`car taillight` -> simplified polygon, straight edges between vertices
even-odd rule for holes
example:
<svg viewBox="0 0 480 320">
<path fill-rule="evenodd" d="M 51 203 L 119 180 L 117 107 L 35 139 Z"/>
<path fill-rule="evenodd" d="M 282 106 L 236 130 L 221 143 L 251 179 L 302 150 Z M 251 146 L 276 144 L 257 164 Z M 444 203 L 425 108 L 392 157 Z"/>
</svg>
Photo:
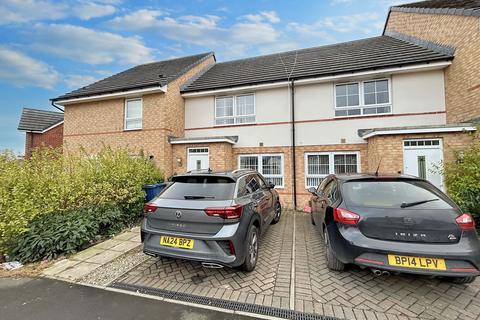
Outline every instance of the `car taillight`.
<svg viewBox="0 0 480 320">
<path fill-rule="evenodd" d="M 334 220 L 341 223 L 351 225 L 355 225 L 359 223 L 360 217 L 358 214 L 352 212 L 345 209 L 339 208 L 334 208 Z"/>
<path fill-rule="evenodd" d="M 239 205 L 235 205 L 237 206 L 225 207 L 212 207 L 204 209 L 204 210 L 208 216 L 221 217 L 225 219 L 236 219 L 241 217 L 243 209 L 243 207 Z"/>
<path fill-rule="evenodd" d="M 461 230 L 465 231 L 470 230 L 474 230 L 475 228 L 475 222 L 472 216 L 468 213 L 465 213 L 456 218 L 456 222 L 460 228 Z"/>
<path fill-rule="evenodd" d="M 153 204 L 145 204 L 144 207 L 144 213 L 145 215 L 149 213 L 155 212 L 158 207 Z"/>
</svg>

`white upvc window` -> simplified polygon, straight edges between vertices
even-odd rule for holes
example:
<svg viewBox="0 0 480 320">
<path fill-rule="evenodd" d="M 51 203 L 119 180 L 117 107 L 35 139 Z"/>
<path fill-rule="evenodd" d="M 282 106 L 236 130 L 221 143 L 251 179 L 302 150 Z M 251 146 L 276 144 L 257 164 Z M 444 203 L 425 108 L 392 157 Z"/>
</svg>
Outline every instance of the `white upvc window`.
<svg viewBox="0 0 480 320">
<path fill-rule="evenodd" d="M 229 125 L 236 124 L 255 123 L 255 94 L 241 94 L 243 95 L 231 96 L 224 96 L 215 98 L 215 125 Z"/>
<path fill-rule="evenodd" d="M 364 81 L 335 84 L 335 117 L 356 116 L 382 114 L 387 114 L 392 112 L 391 93 L 391 81 L 388 79 L 377 79 Z"/>
<path fill-rule="evenodd" d="M 322 152 L 318 153 L 305 153 L 305 184 L 306 188 L 313 187 L 317 187 L 327 175 L 331 174 L 354 173 L 360 172 L 360 156 L 359 152 Z"/>
<path fill-rule="evenodd" d="M 125 99 L 125 121 L 124 126 L 125 130 L 135 130 L 142 129 L 143 102 L 141 98 L 137 98 L 133 99 Z"/>
<path fill-rule="evenodd" d="M 246 155 L 239 155 L 238 169 L 249 169 L 254 170 L 258 172 L 264 176 L 267 181 L 274 183 L 277 188 L 284 188 L 284 154 L 250 154 Z"/>
</svg>

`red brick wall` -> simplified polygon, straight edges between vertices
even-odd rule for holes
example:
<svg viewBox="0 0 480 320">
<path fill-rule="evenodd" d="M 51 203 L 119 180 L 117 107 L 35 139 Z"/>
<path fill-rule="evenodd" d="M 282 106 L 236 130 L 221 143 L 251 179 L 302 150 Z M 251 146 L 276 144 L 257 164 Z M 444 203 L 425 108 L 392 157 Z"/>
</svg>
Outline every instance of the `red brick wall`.
<svg viewBox="0 0 480 320">
<path fill-rule="evenodd" d="M 32 151 L 37 148 L 42 147 L 47 147 L 58 148 L 62 147 L 63 143 L 63 124 L 62 124 L 55 127 L 44 133 L 37 133 L 27 132 L 26 134 L 25 153 L 25 157 L 29 158 L 32 154 Z"/>
</svg>

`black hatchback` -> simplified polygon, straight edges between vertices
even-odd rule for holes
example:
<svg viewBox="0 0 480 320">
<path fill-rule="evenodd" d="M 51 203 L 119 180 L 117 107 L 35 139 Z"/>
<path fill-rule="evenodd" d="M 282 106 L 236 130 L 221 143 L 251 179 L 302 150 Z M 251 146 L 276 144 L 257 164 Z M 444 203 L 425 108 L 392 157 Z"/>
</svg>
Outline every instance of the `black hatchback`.
<svg viewBox="0 0 480 320">
<path fill-rule="evenodd" d="M 470 214 L 462 212 L 458 206 L 446 195 L 426 180 L 404 175 L 384 176 L 358 174 L 356 175 L 331 175 L 324 179 L 319 187 L 308 189 L 312 195 L 310 202 L 312 222 L 316 226 L 324 239 L 327 265 L 331 270 L 342 271 L 346 264 L 354 264 L 372 269 L 378 275 L 393 272 L 403 272 L 448 277 L 458 283 L 471 283 L 480 273 L 480 242 L 476 233 L 474 220 Z"/>
</svg>

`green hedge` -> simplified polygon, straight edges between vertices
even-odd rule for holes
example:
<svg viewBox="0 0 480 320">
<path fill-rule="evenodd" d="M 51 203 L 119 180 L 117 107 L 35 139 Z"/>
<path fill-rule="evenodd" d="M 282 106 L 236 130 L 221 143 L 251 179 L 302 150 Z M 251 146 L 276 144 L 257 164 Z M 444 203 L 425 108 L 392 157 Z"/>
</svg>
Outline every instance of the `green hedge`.
<svg viewBox="0 0 480 320">
<path fill-rule="evenodd" d="M 477 134 L 473 135 L 473 143 L 466 149 L 456 155 L 456 160 L 445 164 L 444 169 L 445 180 L 449 194 L 466 212 L 470 212 L 479 223 L 480 221 L 480 140 L 478 132 Z"/>
<path fill-rule="evenodd" d="M 159 182 L 163 180 L 162 172 L 150 160 L 143 157 L 131 157 L 127 151 L 105 148 L 93 157 L 83 152 L 63 154 L 51 149 L 44 149 L 35 153 L 29 160 L 17 161 L 14 156 L 7 152 L 0 154 L 0 253 L 19 252 L 18 248 L 20 241 L 34 241 L 35 233 L 51 232 L 42 227 L 48 224 L 67 233 L 69 226 L 63 227 L 62 223 L 67 219 L 73 227 L 83 228 L 84 233 L 78 237 L 91 239 L 97 234 L 104 234 L 111 230 L 117 229 L 137 219 L 145 196 L 142 188 L 143 184 Z M 77 243 L 77 240 L 68 241 L 69 245 L 51 252 L 37 252 L 23 255 L 30 261 L 52 256 L 62 251 L 71 252 L 85 245 L 81 240 L 72 250 L 71 243 Z M 121 217 L 113 221 L 108 210 L 120 211 Z M 89 211 L 88 217 L 78 218 Z M 101 220 L 117 222 L 113 225 Z M 83 208 L 102 208 L 95 210 Z M 61 240 L 55 245 L 62 245 Z M 45 243 L 40 245 L 48 247 Z"/>
</svg>

